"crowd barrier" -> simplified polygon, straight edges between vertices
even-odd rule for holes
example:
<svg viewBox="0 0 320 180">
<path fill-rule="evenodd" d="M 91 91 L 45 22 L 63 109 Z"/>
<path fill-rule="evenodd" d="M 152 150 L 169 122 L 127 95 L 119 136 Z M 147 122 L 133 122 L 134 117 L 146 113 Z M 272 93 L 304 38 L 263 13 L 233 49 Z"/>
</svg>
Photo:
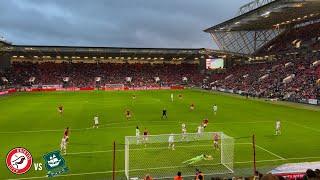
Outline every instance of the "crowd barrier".
<svg viewBox="0 0 320 180">
<path fill-rule="evenodd" d="M 132 90 L 171 90 L 169 89 L 174 90 L 184 89 L 184 86 L 172 86 L 160 87 L 156 87 L 144 86 L 142 87 L 127 87 L 119 88 L 121 87 L 109 88 L 103 88 L 101 89 L 106 91 L 119 90 L 125 90 L 123 91 Z"/>
<path fill-rule="evenodd" d="M 220 88 L 212 87 L 211 91 L 212 90 L 222 92 L 228 93 L 235 94 L 243 95 L 247 93 L 243 91 L 238 91 L 231 89 Z M 301 103 L 313 105 L 320 105 L 320 100 L 316 99 L 299 99 L 299 101 L 297 102 Z M 276 101 L 279 99 L 277 98 L 270 98 L 268 100 L 272 101 Z M 291 100 L 286 100 L 289 101 Z"/>
<path fill-rule="evenodd" d="M 0 91 L 0 95 L 4 95 L 13 93 L 17 91 L 16 89 L 6 89 L 8 90 Z"/>
<path fill-rule="evenodd" d="M 19 91 L 20 92 L 43 92 L 62 91 L 91 91 L 95 90 L 114 91 L 118 91 L 137 90 L 181 90 L 185 88 L 182 86 L 169 86 L 167 87 L 134 87 L 114 88 L 100 88 L 100 89 L 92 87 L 80 87 L 82 88 L 74 87 L 65 88 L 57 87 L 45 87 L 41 88 L 37 87 L 26 88 L 16 89 L 14 88 L 0 91 L 0 95 L 4 95 L 12 93 Z"/>
<path fill-rule="evenodd" d="M 284 164 L 277 167 L 272 170 L 271 173 L 278 176 L 281 176 L 289 180 L 303 179 L 304 176 L 306 171 L 309 169 L 313 170 L 320 169 L 320 162 L 318 161 L 314 162 L 310 162 L 292 163 Z"/>
</svg>

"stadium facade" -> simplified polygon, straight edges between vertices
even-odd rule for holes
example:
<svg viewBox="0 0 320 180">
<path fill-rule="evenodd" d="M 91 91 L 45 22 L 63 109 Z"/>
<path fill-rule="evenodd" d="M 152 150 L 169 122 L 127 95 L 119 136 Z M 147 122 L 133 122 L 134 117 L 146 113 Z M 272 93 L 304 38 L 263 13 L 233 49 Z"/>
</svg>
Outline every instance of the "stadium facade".
<svg viewBox="0 0 320 180">
<path fill-rule="evenodd" d="M 320 105 L 320 35 L 319 31 L 320 23 L 320 0 L 256 0 L 241 7 L 236 17 L 204 30 L 209 33 L 221 50 L 204 49 L 146 48 L 57 46 L 15 45 L 1 39 L 0 46 L 0 77 L 0 93 L 6 94 L 18 91 L 45 91 L 116 90 L 120 90 L 175 89 L 177 84 L 190 87 L 198 86 L 206 89 L 262 98 L 272 101 L 283 100 Z M 314 155 L 318 147 L 316 143 L 311 143 L 310 148 L 305 148 L 309 141 L 292 141 L 292 137 L 300 139 L 297 134 L 310 139 L 315 138 L 314 133 L 320 132 L 309 123 L 319 117 L 314 112 L 302 110 L 298 108 L 280 108 L 271 104 L 258 101 L 244 101 L 227 96 L 221 98 L 217 96 L 212 100 L 228 106 L 223 106 L 221 113 L 230 113 L 225 116 L 220 116 L 222 121 L 228 123 L 226 130 L 237 136 L 243 152 L 249 152 L 246 157 L 238 154 L 244 161 L 233 161 L 233 138 L 228 138 L 231 143 L 221 143 L 221 159 L 215 159 L 222 171 L 216 173 L 211 169 L 206 170 L 220 176 L 232 176 L 236 175 L 249 176 L 256 172 L 256 158 L 255 149 L 253 155 L 247 150 L 256 147 L 262 159 L 259 169 L 265 172 L 271 172 L 279 166 L 282 170 L 273 172 L 282 176 L 295 178 L 303 176 L 307 168 L 312 167 L 313 163 L 291 164 L 294 162 L 320 159 Z M 174 169 L 170 167 L 174 161 L 168 157 L 180 157 L 173 153 L 188 154 L 185 147 L 184 152 L 174 151 L 160 155 L 159 150 L 155 155 L 170 161 L 159 163 L 153 155 L 150 159 L 155 161 L 150 165 L 140 156 L 147 146 L 142 146 L 141 152 L 137 151 L 138 141 L 134 136 L 131 141 L 126 142 L 125 153 L 131 155 L 131 159 L 126 155 L 125 167 L 126 176 L 132 167 L 134 172 L 143 171 L 138 176 L 144 175 L 146 169 L 158 170 L 159 165 L 172 170 L 168 176 L 181 169 Z M 285 120 L 286 134 L 279 140 L 271 137 L 274 115 Z M 206 69 L 208 59 L 223 58 L 226 64 L 225 68 L 212 71 Z M 190 98 L 192 93 L 198 99 L 204 98 L 200 103 L 208 103 L 198 107 L 211 106 L 211 94 L 188 92 Z M 154 149 L 167 149 L 167 135 L 163 136 L 149 136 L 151 141 L 164 143 Z M 189 166 L 183 171 L 186 176 L 193 174 L 194 166 Z M 255 136 L 244 136 L 249 133 L 256 133 L 260 139 L 259 145 L 255 146 Z M 209 147 L 211 152 L 212 145 L 202 144 L 195 144 L 194 148 Z M 186 116 L 179 119 L 190 119 L 191 110 L 186 113 L 176 113 Z M 152 174 L 167 177 L 166 171 L 162 170 Z M 106 99 L 98 97 L 94 104 L 103 104 Z M 111 136 L 107 133 L 101 147 L 105 148 L 105 142 Z M 164 92 L 161 97 L 168 100 L 169 92 Z M 309 121 L 306 125 L 300 124 L 301 118 Z M 53 102 L 60 103 L 56 96 L 51 96 Z M 189 106 L 189 101 L 184 104 L 176 108 L 183 108 Z M 182 84 L 183 78 L 190 79 L 188 83 Z M 203 141 L 211 141 L 212 133 Z M 96 167 L 87 166 L 97 173 Z M 22 123 L 26 123 L 25 117 L 21 117 Z M 291 148 L 301 142 L 302 146 Z M 183 160 L 177 158 L 176 165 Z M 222 154 L 227 148 L 230 153 Z M 293 173 L 292 168 L 300 168 Z M 23 113 L 33 111 L 24 109 Z M 145 101 L 155 100 L 148 97 Z M 35 135 L 35 140 L 39 141 L 39 137 Z M 189 154 L 194 155 L 193 148 Z M 46 96 L 43 103 L 49 100 Z M 145 122 L 150 123 L 148 116 Z M 99 156 L 98 160 L 106 161 Z M 82 102 L 70 99 L 76 103 Z M 128 125 L 127 120 L 123 126 Z M 115 141 L 113 146 L 115 154 Z M 234 114 L 239 115 L 234 119 Z M 253 170 L 250 163 L 254 164 Z M 88 101 L 82 101 L 87 105 Z M 162 81 L 158 82 L 155 77 Z M 300 158 L 297 154 L 304 156 Z M 149 153 L 143 156 L 148 157 Z M 109 131 L 100 131 L 105 133 Z M 117 135 L 122 133 L 113 133 Z"/>
<path fill-rule="evenodd" d="M 134 64 L 168 64 L 176 65 L 181 64 L 193 64 L 192 73 L 188 73 L 190 67 L 182 67 L 178 70 L 172 65 L 170 73 L 177 75 L 189 76 L 193 81 L 192 85 L 203 86 L 207 88 L 217 88 L 229 92 L 270 98 L 277 97 L 283 98 L 297 93 L 299 97 L 292 99 L 295 101 L 308 103 L 310 98 L 313 104 L 319 96 L 319 90 L 318 85 L 320 81 L 318 64 L 320 64 L 320 36 L 319 32 L 320 24 L 320 0 L 256 0 L 241 7 L 235 17 L 204 30 L 211 35 L 220 50 L 200 48 L 196 49 L 168 48 L 141 48 L 58 46 L 18 45 L 14 45 L 2 39 L 0 43 L 0 69 L 4 70 L 9 68 L 15 63 L 23 63 L 32 62 L 37 64 L 44 63 L 64 63 L 75 64 L 79 63 L 96 64 L 133 64 L 128 70 L 132 73 L 120 72 L 115 76 L 134 75 Z M 207 69 L 208 61 L 215 58 L 222 58 L 224 62 L 224 69 L 213 71 Z M 104 72 L 110 71 L 114 66 L 99 68 L 91 78 Z M 28 72 L 27 75 L 34 74 L 38 75 L 38 79 L 48 79 L 34 72 Z M 39 66 L 31 66 L 24 70 L 31 71 Z M 69 74 L 60 72 L 59 76 L 54 78 L 60 78 Z M 152 75 L 148 72 L 139 76 L 146 76 L 150 79 Z M 168 81 L 170 75 L 162 73 L 164 79 Z M 164 67 L 158 66 L 150 71 L 158 70 Z M 18 71 L 11 79 L 16 81 Z M 20 77 L 21 83 L 27 80 Z M 91 66 L 93 72 L 97 67 Z M 108 73 L 104 78 L 111 77 Z M 198 71 L 193 71 L 195 66 Z M 180 70 L 185 72 L 179 74 Z M 139 82 L 144 81 L 142 77 Z M 298 86 L 305 83 L 303 87 Z M 145 66 L 146 69 L 152 66 Z M 158 76 L 162 75 L 158 71 Z M 23 66 L 15 69 L 24 68 Z"/>
<path fill-rule="evenodd" d="M 13 45 L 3 40 L 0 44 L 0 69 L 4 69 L 9 67 L 10 63 L 15 62 L 39 62 L 37 63 L 46 62 L 70 62 L 75 63 L 79 62 L 90 63 L 108 63 L 106 62 L 115 63 L 171 63 L 175 64 L 184 63 L 199 64 L 199 69 L 205 69 L 205 61 L 207 58 L 220 57 L 231 60 L 242 58 L 242 55 L 237 53 L 230 53 L 222 51 L 202 48 L 195 49 L 179 48 L 136 48 L 114 47 L 91 47 L 69 46 L 49 46 L 27 45 Z"/>
<path fill-rule="evenodd" d="M 285 34 L 293 29 L 308 25 L 310 24 L 319 23 L 320 7 L 320 0 L 255 0 L 241 7 L 237 16 L 233 18 L 204 30 L 204 32 L 210 33 L 210 34 L 221 50 L 237 53 L 255 56 L 260 56 L 259 51 L 268 45 L 272 40 L 276 40 L 281 34 Z"/>
</svg>

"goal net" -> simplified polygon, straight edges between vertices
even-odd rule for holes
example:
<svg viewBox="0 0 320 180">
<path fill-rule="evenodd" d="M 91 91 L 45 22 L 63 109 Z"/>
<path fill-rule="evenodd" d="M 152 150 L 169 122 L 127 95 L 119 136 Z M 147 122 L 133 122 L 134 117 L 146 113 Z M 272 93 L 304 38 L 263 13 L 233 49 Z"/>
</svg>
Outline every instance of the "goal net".
<svg viewBox="0 0 320 180">
<path fill-rule="evenodd" d="M 233 173 L 234 149 L 234 139 L 222 132 L 205 132 L 201 134 L 193 133 L 189 133 L 185 135 L 179 134 L 172 134 L 150 135 L 145 138 L 145 136 L 135 137 L 137 136 L 125 136 L 125 174 L 128 179 L 141 179 L 147 174 L 151 175 L 154 178 L 159 179 L 172 178 L 179 171 L 181 171 L 184 177 L 195 175 L 195 170 L 198 169 L 205 175 L 220 175 Z M 218 143 L 218 148 L 214 148 L 213 138 L 217 134 L 219 138 Z M 173 135 L 174 143 L 174 150 L 169 144 L 169 137 Z"/>
<path fill-rule="evenodd" d="M 125 88 L 124 84 L 105 84 L 105 90 L 124 90 L 124 86 Z"/>
</svg>

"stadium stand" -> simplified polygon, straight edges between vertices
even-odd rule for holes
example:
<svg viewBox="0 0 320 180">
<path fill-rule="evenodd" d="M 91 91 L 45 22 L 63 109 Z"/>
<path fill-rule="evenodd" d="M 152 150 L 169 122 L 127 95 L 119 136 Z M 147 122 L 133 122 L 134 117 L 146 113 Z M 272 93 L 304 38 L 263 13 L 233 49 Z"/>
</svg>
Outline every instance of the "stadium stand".
<svg viewBox="0 0 320 180">
<path fill-rule="evenodd" d="M 214 90 L 258 97 L 269 98 L 273 100 L 279 99 L 312 104 L 317 104 L 317 99 L 319 99 L 319 62 L 317 62 L 320 58 L 320 34 L 319 30 L 320 24 L 318 11 L 320 4 L 319 2 L 313 3 L 306 2 L 300 4 L 294 1 L 261 1 L 257 0 L 249 3 L 241 7 L 238 15 L 233 18 L 215 25 L 203 31 L 209 33 L 220 49 L 228 52 L 239 53 L 249 57 L 249 61 L 243 60 L 239 60 L 237 64 L 233 64 L 223 72 L 215 73 L 211 74 L 210 85 Z M 207 84 L 204 88 L 209 88 Z"/>
<path fill-rule="evenodd" d="M 191 64 L 185 63 L 179 64 L 159 63 L 161 64 L 141 63 L 78 63 L 66 62 L 62 63 L 48 62 L 41 63 L 23 62 L 14 62 L 11 67 L 0 75 L 9 81 L 5 84 L 9 87 L 15 87 L 37 85 L 63 85 L 63 78 L 67 77 L 71 78 L 66 87 L 98 87 L 107 84 L 124 84 L 128 87 L 137 87 L 148 86 L 153 87 L 178 85 L 183 84 L 182 77 L 188 77 L 188 86 L 201 86 L 205 76 L 199 72 L 198 64 Z M 285 58 L 272 61 L 255 61 L 241 65 L 236 65 L 219 74 L 213 73 L 210 78 L 211 86 L 215 89 L 226 89 L 235 93 L 246 94 L 257 97 L 276 98 L 298 102 L 302 102 L 305 99 L 315 99 L 319 97 L 319 90 L 320 68 L 319 63 L 307 57 L 294 59 Z M 97 84 L 94 77 L 101 77 L 101 81 Z M 126 77 L 132 77 L 131 82 L 126 81 Z M 4 89 L 5 82 L 1 81 L 2 89 Z M 159 77 L 160 81 L 156 82 L 154 77 Z M 34 77 L 34 81 L 30 82 L 31 77 Z"/>
<path fill-rule="evenodd" d="M 12 64 L 12 67 L 3 75 L 8 79 L 11 84 L 15 86 L 30 85 L 29 78 L 34 77 L 35 79 L 32 84 L 63 84 L 63 77 L 70 77 L 69 86 L 78 87 L 92 87 L 96 86 L 95 77 L 101 77 L 101 81 L 100 84 L 115 84 L 120 83 L 125 84 L 128 86 L 168 86 L 182 83 L 182 78 L 187 76 L 189 84 L 200 85 L 202 77 L 199 72 L 197 64 L 153 64 L 148 63 L 140 64 L 137 63 L 133 64 L 123 63 L 125 64 L 117 63 L 60 63 L 40 63 L 18 62 Z M 131 77 L 132 81 L 127 83 L 126 77 Z M 159 77 L 160 83 L 155 82 L 155 77 Z"/>
<path fill-rule="evenodd" d="M 247 94 L 258 97 L 277 98 L 285 99 L 298 102 L 302 99 L 315 99 L 319 94 L 319 89 L 317 83 L 317 79 L 319 79 L 319 66 L 317 67 L 312 66 L 313 62 L 309 59 L 302 58 L 294 61 L 286 60 L 280 60 L 271 62 L 253 63 L 234 67 L 228 70 L 224 75 L 219 78 L 213 77 L 212 81 L 215 82 L 211 85 L 217 89 L 226 89 Z"/>
<path fill-rule="evenodd" d="M 263 54 L 275 54 L 293 52 L 299 51 L 300 49 L 312 51 L 310 50 L 319 50 L 320 48 L 320 33 L 318 30 L 320 27 L 320 23 L 316 23 L 312 24 L 296 28 L 286 31 L 273 40 L 261 50 L 256 53 Z"/>
<path fill-rule="evenodd" d="M 304 18 L 305 22 L 294 24 L 297 20 L 293 13 L 287 13 L 292 8 L 304 8 L 298 4 L 286 6 L 287 1 L 277 0 L 258 7 L 259 11 L 249 10 L 232 19 L 205 30 L 213 36 L 219 46 L 228 53 L 238 53 L 244 56 L 239 64 L 233 62 L 225 69 L 213 71 L 200 67 L 206 59 L 205 55 L 197 52 L 192 54 L 192 50 L 122 48 L 60 47 L 14 46 L 8 45 L 8 49 L 3 49 L 4 53 L 10 54 L 10 67 L 4 71 L 0 71 L 0 91 L 14 92 L 18 89 L 28 88 L 34 86 L 39 87 L 43 85 L 58 85 L 63 87 L 92 88 L 102 87 L 106 84 L 122 84 L 128 87 L 166 87 L 180 85 L 195 87 L 204 87 L 208 89 L 273 100 L 285 100 L 312 104 L 312 100 L 316 100 L 315 104 L 319 104 L 320 94 L 320 20 L 316 23 L 306 23 L 309 18 Z M 211 180 L 230 179 L 234 180 L 253 179 L 269 180 L 274 179 L 294 179 L 292 178 L 267 174 L 263 175 L 256 171 L 255 176 L 227 177 L 212 177 Z M 300 177 L 294 177 L 295 180 L 304 179 L 320 179 L 320 169 L 313 170 L 309 169 Z M 314 4 L 305 2 L 304 11 L 310 15 L 301 14 L 301 17 L 309 17 L 311 22 L 315 16 L 309 8 Z M 284 22 L 291 22 L 290 28 L 284 27 L 279 31 L 280 17 L 278 13 L 282 13 Z M 150 57 L 154 57 L 148 62 L 142 61 L 142 57 Z M 269 57 L 262 60 L 253 59 L 254 56 Z M 152 174 L 145 176 L 144 180 L 152 180 Z M 164 61 L 159 62 L 151 60 L 163 57 Z M 138 57 L 135 62 L 130 62 L 131 58 Z M 182 179 L 179 172 L 175 179 Z M 201 179 L 202 176 L 196 175 L 195 179 Z M 175 60 L 181 54 L 181 61 Z M 251 56 L 253 60 L 248 61 L 247 56 Z M 110 61 L 96 60 L 100 58 L 105 60 L 110 58 Z M 320 7 L 318 2 L 314 8 Z M 264 36 L 263 40 L 256 38 Z M 78 57 L 80 62 L 74 62 Z M 274 23 L 279 23 L 275 28 Z M 200 59 L 196 64 L 195 59 Z M 233 173 L 228 176 L 235 176 Z M 121 62 L 121 58 L 126 59 Z M 98 76 L 99 81 L 95 80 Z"/>
<path fill-rule="evenodd" d="M 205 87 L 209 89 L 274 100 L 284 100 L 312 104 L 312 100 L 320 99 L 320 23 L 305 24 L 277 32 L 271 20 L 268 25 L 266 17 L 259 14 L 256 18 L 249 17 L 250 11 L 245 14 L 205 30 L 210 33 L 220 42 L 220 46 L 233 53 L 241 53 L 254 56 L 273 56 L 269 59 L 248 61 L 244 56 L 239 64 L 234 63 L 224 70 L 216 71 L 201 69 L 199 63 L 188 63 L 189 59 L 197 59 L 204 54 L 196 54 L 191 57 L 186 53 L 183 57 L 189 57 L 175 64 L 173 57 L 178 57 L 184 50 L 171 54 L 169 58 L 164 58 L 170 62 L 163 62 L 159 63 L 155 61 L 143 62 L 129 62 L 127 58 L 136 57 L 140 50 L 134 49 L 122 49 L 116 54 L 106 54 L 117 48 L 100 48 L 90 48 L 86 49 L 74 47 L 46 47 L 12 46 L 11 56 L 24 56 L 22 61 L 12 61 L 11 67 L 0 73 L 0 91 L 15 88 L 48 85 L 60 85 L 64 87 L 92 88 L 101 87 L 107 84 L 123 84 L 127 87 L 156 87 L 182 85 L 196 87 Z M 260 26 L 257 31 L 269 27 L 276 35 L 272 36 L 265 31 L 266 42 L 257 48 L 257 44 L 260 40 L 249 37 L 256 25 Z M 256 172 L 257 177 L 235 177 L 231 178 L 221 177 L 213 177 L 212 180 L 225 179 L 284 179 L 280 176 L 276 177 L 270 174 L 263 175 Z M 102 62 L 96 61 L 96 56 L 105 58 L 110 57 L 114 60 L 124 52 L 134 52 L 130 54 L 123 55 L 127 61 L 123 62 Z M 308 170 L 303 177 L 294 179 L 320 179 L 320 170 Z M 34 58 L 47 53 L 54 59 L 44 61 Z M 158 52 L 160 50 L 142 50 L 146 53 L 140 56 L 148 57 L 152 51 Z M 166 52 L 155 55 L 159 58 L 174 50 L 166 49 Z M 91 50 L 97 54 L 91 56 L 87 63 L 83 58 L 90 55 Z M 70 59 L 57 63 L 55 58 L 59 56 L 59 61 L 66 56 Z M 282 0 L 269 4 L 271 10 Z M 81 57 L 82 61 L 74 62 L 72 56 Z M 248 21 L 240 19 L 246 15 L 252 20 Z M 278 17 L 277 13 L 270 10 L 269 14 Z M 183 80 L 184 76 L 188 79 L 186 84 Z M 94 79 L 98 77 L 102 79 L 98 82 Z M 152 179 L 150 174 L 144 179 Z M 68 76 L 68 83 L 63 82 Z M 246 31 L 247 37 L 241 34 Z M 259 19 L 263 23 L 257 25 Z M 291 13 L 286 17 L 291 19 Z M 60 50 L 56 55 L 56 51 L 56 48 Z M 66 54 L 73 49 L 71 54 Z M 319 100 L 314 103 L 319 105 Z M 265 4 L 262 8 L 268 8 Z M 239 33 L 237 36 L 231 33 Z M 230 36 L 234 38 L 224 39 Z M 284 7 L 279 3 L 279 7 Z M 205 61 L 204 57 L 200 60 Z M 154 80 L 158 77 L 159 81 Z"/>
</svg>

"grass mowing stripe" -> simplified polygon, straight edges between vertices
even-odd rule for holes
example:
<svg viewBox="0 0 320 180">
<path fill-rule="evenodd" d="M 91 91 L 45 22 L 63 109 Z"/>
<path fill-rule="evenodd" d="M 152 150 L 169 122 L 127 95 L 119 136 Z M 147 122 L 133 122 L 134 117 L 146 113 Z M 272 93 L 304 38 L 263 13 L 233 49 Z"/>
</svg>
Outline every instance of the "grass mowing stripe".
<svg viewBox="0 0 320 180">
<path fill-rule="evenodd" d="M 8 131 L 0 132 L 0 134 L 13 134 L 18 133 L 16 134 L 25 133 L 33 133 L 50 132 L 61 132 L 65 129 L 49 129 L 45 130 L 39 130 L 21 131 Z M 232 122 L 216 123 L 212 123 L 213 125 L 216 124 L 253 124 L 257 123 L 274 122 L 272 121 L 251 121 L 247 122 Z M 105 129 L 109 128 L 114 129 L 120 128 L 118 129 L 131 128 L 137 127 L 132 125 L 132 126 L 119 127 L 113 126 L 115 127 L 104 127 L 113 124 L 119 124 L 117 123 L 112 123 L 110 124 L 104 124 L 99 126 L 103 126 L 102 127 L 98 129 Z M 75 131 L 92 130 L 96 130 L 95 128 L 89 127 L 87 128 L 82 128 L 70 129 L 70 131 Z M 162 124 L 164 125 L 158 124 L 160 125 L 152 125 L 152 127 L 170 126 L 172 126 L 173 125 L 166 124 Z M 187 123 L 190 125 L 197 125 L 200 123 Z M 144 123 L 148 123 L 150 122 L 146 122 Z M 172 123 L 176 123 L 178 122 L 174 122 Z M 123 123 L 118 123 L 121 124 Z M 166 123 L 168 123 L 167 121 Z"/>
<path fill-rule="evenodd" d="M 285 121 L 288 122 L 296 126 L 311 130 L 316 132 L 320 133 L 320 130 L 318 129 L 313 128 L 302 124 L 289 121 Z"/>
<path fill-rule="evenodd" d="M 106 150 L 104 151 L 93 151 L 83 152 L 67 153 L 67 155 L 76 155 L 83 154 L 87 154 L 104 153 L 111 152 L 114 150 Z M 166 147 L 154 148 L 134 148 L 129 150 L 155 150 L 164 149 L 168 149 L 167 145 Z M 209 147 L 214 145 L 192 145 L 190 146 L 174 146 L 177 148 L 182 147 L 180 148 L 196 147 Z M 252 145 L 252 143 L 235 143 L 235 145 Z M 119 149 L 115 151 L 120 152 L 124 151 L 124 149 L 123 149 Z"/>
<path fill-rule="evenodd" d="M 42 152 L 49 152 L 56 149 L 65 127 L 71 127 L 72 138 L 68 150 L 72 153 L 86 153 L 88 154 L 66 156 L 68 164 L 73 170 L 68 173 L 91 173 L 112 170 L 111 164 L 111 152 L 103 153 L 103 151 L 112 149 L 110 145 L 115 141 L 117 142 L 117 149 L 123 151 L 124 137 L 130 135 L 134 135 L 136 124 L 142 129 L 147 128 L 152 135 L 157 134 L 180 133 L 182 123 L 186 123 L 190 134 L 199 125 L 204 118 L 209 118 L 209 125 L 207 131 L 222 131 L 235 138 L 235 142 L 250 142 L 252 134 L 257 134 L 258 140 L 258 145 L 286 158 L 295 157 L 295 154 L 299 154 L 300 158 L 288 160 L 273 160 L 278 158 L 257 147 L 259 164 L 271 168 L 278 164 L 304 161 L 302 157 L 309 157 L 308 161 L 317 161 L 319 144 L 310 142 L 317 142 L 317 135 L 320 124 L 318 112 L 284 106 L 276 106 L 272 104 L 251 100 L 247 100 L 223 95 L 196 91 L 185 90 L 181 91 L 99 92 L 95 93 L 88 92 L 74 93 L 65 92 L 61 93 L 35 93 L 21 94 L 4 99 L 0 103 L 0 137 L 2 146 L 0 154 L 7 154 L 11 147 L 25 147 L 32 152 L 36 159 L 41 159 Z M 252 160 L 251 149 L 250 145 L 235 145 L 235 161 L 242 161 L 235 164 L 236 168 L 250 168 L 252 165 L 244 162 Z M 17 178 L 23 178 L 46 175 L 44 172 L 29 171 L 27 175 L 15 176 L 11 174 L 5 166 L 0 166 L 0 179 Z M 283 121 L 285 129 L 282 136 L 273 136 L 274 123 L 277 118 Z M 93 179 L 103 178 L 108 179 L 109 174 L 98 174 L 85 176 L 69 176 L 64 179 Z M 163 150 L 147 150 L 151 157 L 155 154 L 162 162 L 162 158 L 167 161 L 167 153 Z M 116 152 L 117 170 L 124 169 L 124 152 Z M 99 129 L 91 130 L 94 114 L 98 114 L 101 120 Z M 127 121 L 124 117 L 124 111 L 127 107 L 132 110 L 134 119 Z M 162 108 L 168 109 L 170 119 L 160 120 Z M 55 108 L 60 104 L 65 106 L 65 113 L 60 117 Z M 176 96 L 181 93 L 184 97 L 176 100 L 172 103 L 169 98 L 172 92 Z M 178 143 L 175 145 L 212 145 L 208 142 L 194 144 Z M 212 112 L 212 104 L 218 104 L 219 110 L 216 115 Z M 163 166 L 182 165 L 163 161 L 159 167 Z M 299 139 L 299 146 L 292 147 L 292 139 Z M 211 147 L 200 147 L 195 149 L 195 154 L 200 153 L 201 149 L 211 149 Z M 132 93 L 137 94 L 137 103 L 132 103 Z M 192 102 L 197 106 L 193 112 L 189 108 Z M 147 148 L 165 147 L 165 143 L 160 146 L 148 145 Z M 148 166 L 144 167 L 136 166 L 138 168 L 156 167 L 154 162 Z M 133 146 L 129 148 L 144 148 L 141 146 Z M 142 160 L 148 160 L 149 156 L 144 156 Z M 23 133 L 16 131 L 31 131 Z M 97 151 L 96 154 L 87 151 Z M 286 119 L 293 123 L 286 123 Z M 180 148 L 189 150 L 194 148 Z M 118 172 L 119 176 L 125 174 Z M 99 156 L 109 157 L 104 159 Z M 191 153 L 187 157 L 195 155 Z M 105 165 L 101 166 L 102 160 Z"/>
</svg>

